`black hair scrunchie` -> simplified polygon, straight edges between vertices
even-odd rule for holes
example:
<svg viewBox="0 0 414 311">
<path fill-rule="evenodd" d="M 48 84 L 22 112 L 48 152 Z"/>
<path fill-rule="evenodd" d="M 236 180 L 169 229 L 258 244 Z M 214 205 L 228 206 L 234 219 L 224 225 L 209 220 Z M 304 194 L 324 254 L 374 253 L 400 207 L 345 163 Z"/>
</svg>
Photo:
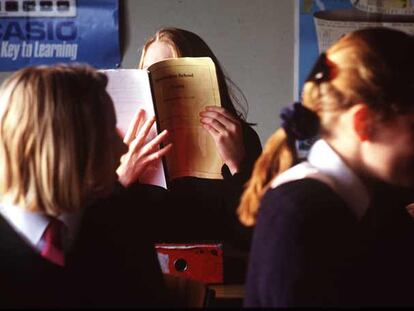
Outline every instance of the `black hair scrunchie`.
<svg viewBox="0 0 414 311">
<path fill-rule="evenodd" d="M 282 127 L 285 131 L 288 137 L 297 140 L 303 140 L 312 138 L 318 135 L 320 124 L 318 115 L 313 111 L 304 106 L 299 102 L 295 102 L 287 107 L 283 108 L 280 114 L 280 118 L 282 119 Z"/>
</svg>

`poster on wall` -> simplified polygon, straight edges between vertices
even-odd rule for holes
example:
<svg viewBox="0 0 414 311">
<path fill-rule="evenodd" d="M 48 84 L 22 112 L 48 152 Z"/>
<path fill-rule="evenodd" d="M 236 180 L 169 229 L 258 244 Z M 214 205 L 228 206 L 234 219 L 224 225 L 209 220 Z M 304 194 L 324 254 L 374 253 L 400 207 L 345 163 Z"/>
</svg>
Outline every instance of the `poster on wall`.
<svg viewBox="0 0 414 311">
<path fill-rule="evenodd" d="M 87 63 L 97 68 L 117 68 L 120 63 L 118 16 L 118 0 L 0 0 L 0 71 L 10 71 L 31 65 L 63 63 Z"/>
<path fill-rule="evenodd" d="M 368 27 L 387 27 L 401 30 L 414 35 L 414 0 L 299 0 L 297 6 L 299 21 L 298 34 L 299 38 L 297 46 L 298 67 L 296 92 L 297 98 L 300 98 L 300 93 L 305 80 L 317 59 L 320 53 L 324 51 L 344 34 L 356 30 Z"/>
</svg>

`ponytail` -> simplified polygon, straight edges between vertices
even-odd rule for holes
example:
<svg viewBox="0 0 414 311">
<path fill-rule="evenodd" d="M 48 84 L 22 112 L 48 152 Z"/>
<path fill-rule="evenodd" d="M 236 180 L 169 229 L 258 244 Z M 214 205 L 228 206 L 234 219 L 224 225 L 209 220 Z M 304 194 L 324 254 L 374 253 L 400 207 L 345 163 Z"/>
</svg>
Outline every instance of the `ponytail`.
<svg viewBox="0 0 414 311">
<path fill-rule="evenodd" d="M 252 175 L 241 198 L 241 202 L 237 211 L 240 221 L 247 226 L 254 226 L 261 198 L 268 188 L 271 180 L 279 174 L 293 166 L 296 161 L 296 152 L 293 143 L 289 141 L 289 140 L 284 129 L 280 128 L 268 140 L 261 155 L 256 162 L 253 169 Z"/>
<path fill-rule="evenodd" d="M 258 211 L 261 198 L 268 188 L 270 183 L 274 178 L 294 165 L 298 162 L 298 158 L 295 146 L 295 141 L 308 139 L 314 137 L 318 134 L 320 124 L 318 115 L 310 109 L 304 106 L 300 102 L 296 102 L 291 105 L 282 109 L 280 116 L 282 120 L 282 127 L 275 132 L 270 138 L 266 144 L 263 152 L 256 162 L 250 180 L 248 181 L 246 189 L 242 196 L 238 211 L 239 218 L 242 223 L 247 226 L 251 226 L 255 224 L 256 216 Z"/>
</svg>

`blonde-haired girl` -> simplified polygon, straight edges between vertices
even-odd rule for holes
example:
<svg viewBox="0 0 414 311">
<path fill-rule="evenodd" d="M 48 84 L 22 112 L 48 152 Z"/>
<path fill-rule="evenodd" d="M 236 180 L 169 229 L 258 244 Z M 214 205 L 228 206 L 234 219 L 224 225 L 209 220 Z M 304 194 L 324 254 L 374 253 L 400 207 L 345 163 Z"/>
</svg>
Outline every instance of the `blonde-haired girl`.
<svg viewBox="0 0 414 311">
<path fill-rule="evenodd" d="M 107 77 L 88 66 L 72 65 L 29 67 L 18 71 L 5 81 L 0 90 L 0 277 L 0 307 L 15 308 L 106 307 L 135 307 L 160 305 L 163 301 L 163 283 L 154 248 L 146 232 L 140 231 L 126 195 L 117 183 L 116 170 L 120 162 L 120 157 L 127 149 L 118 134 L 113 103 L 106 91 Z M 120 188 L 117 195 L 111 193 Z"/>
</svg>

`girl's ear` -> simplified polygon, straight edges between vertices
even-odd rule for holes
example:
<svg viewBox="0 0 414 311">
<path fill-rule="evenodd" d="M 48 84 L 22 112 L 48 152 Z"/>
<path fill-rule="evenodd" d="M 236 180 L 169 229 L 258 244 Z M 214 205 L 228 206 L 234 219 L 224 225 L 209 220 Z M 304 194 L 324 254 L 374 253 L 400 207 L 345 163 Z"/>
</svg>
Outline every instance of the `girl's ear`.
<svg viewBox="0 0 414 311">
<path fill-rule="evenodd" d="M 372 140 L 372 134 L 374 115 L 371 109 L 365 104 L 361 103 L 361 104 L 354 105 L 351 109 L 353 114 L 352 116 L 353 128 L 356 135 L 361 142 L 363 141 Z"/>
</svg>

